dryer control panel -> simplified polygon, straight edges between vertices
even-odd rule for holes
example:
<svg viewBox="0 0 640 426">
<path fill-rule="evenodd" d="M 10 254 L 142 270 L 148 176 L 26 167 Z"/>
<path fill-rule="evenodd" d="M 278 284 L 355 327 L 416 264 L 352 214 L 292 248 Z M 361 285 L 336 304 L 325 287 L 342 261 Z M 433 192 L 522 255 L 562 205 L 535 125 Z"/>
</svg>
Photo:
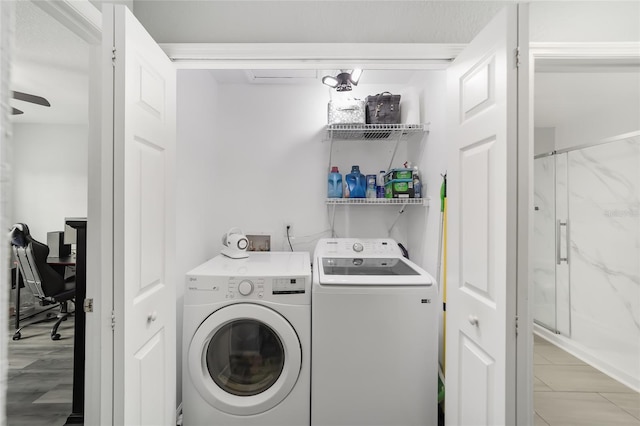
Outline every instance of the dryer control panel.
<svg viewBox="0 0 640 426">
<path fill-rule="evenodd" d="M 185 297 L 195 301 L 200 298 L 209 302 L 215 301 L 248 300 L 261 300 L 284 301 L 285 296 L 288 304 L 290 298 L 295 295 L 308 296 L 310 283 L 310 277 L 304 276 L 290 277 L 254 277 L 240 276 L 224 277 L 190 276 L 187 280 Z"/>
<path fill-rule="evenodd" d="M 185 305 L 197 305 L 218 302 L 225 302 L 258 301 L 303 305 L 310 305 L 311 281 L 311 272 L 309 254 L 305 252 L 251 252 L 248 258 L 238 259 L 233 259 L 220 255 L 195 268 L 187 273 L 184 300 Z"/>
</svg>

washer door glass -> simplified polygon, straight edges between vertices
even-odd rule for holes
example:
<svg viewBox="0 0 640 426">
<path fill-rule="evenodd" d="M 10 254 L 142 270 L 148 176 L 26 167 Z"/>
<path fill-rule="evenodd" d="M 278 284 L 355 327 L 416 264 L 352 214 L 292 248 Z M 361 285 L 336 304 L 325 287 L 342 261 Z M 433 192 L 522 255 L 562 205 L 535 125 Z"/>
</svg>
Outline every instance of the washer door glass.
<svg viewBox="0 0 640 426">
<path fill-rule="evenodd" d="M 265 306 L 251 303 L 235 303 L 221 308 L 212 313 L 200 324 L 192 337 L 187 356 L 188 370 L 191 382 L 202 398 L 212 406 L 224 412 L 235 415 L 253 415 L 265 412 L 278 405 L 292 390 L 296 384 L 302 368 L 302 352 L 300 340 L 291 323 L 279 313 Z"/>
<path fill-rule="evenodd" d="M 250 396 L 259 394 L 269 388 L 276 382 L 283 370 L 285 356 L 282 341 L 274 331 L 264 323 L 251 319 L 243 319 L 230 322 L 219 329 L 211 339 L 207 349 L 206 360 L 207 368 L 211 377 L 220 388 L 232 394 L 242 396 Z"/>
</svg>

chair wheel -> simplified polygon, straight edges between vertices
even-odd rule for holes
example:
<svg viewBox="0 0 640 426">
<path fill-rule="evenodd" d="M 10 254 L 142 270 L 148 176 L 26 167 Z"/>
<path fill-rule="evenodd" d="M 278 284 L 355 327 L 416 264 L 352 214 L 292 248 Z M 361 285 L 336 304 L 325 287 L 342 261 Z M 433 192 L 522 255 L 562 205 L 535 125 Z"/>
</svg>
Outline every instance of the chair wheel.
<svg viewBox="0 0 640 426">
<path fill-rule="evenodd" d="M 15 332 L 12 338 L 15 341 L 19 340 L 21 337 L 21 333 L 19 332 Z"/>
<path fill-rule="evenodd" d="M 60 340 L 60 336 L 61 337 L 59 333 L 57 333 L 53 335 L 52 334 L 51 339 L 55 341 Z"/>
</svg>

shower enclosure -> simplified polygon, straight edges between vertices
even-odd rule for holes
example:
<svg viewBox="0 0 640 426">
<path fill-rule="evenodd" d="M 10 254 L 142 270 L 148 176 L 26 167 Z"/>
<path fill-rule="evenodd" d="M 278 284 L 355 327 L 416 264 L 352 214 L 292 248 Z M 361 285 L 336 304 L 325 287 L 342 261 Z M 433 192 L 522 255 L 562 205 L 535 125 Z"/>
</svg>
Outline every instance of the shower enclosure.
<svg viewBox="0 0 640 426">
<path fill-rule="evenodd" d="M 534 227 L 533 260 L 534 268 L 533 313 L 536 329 L 573 354 L 633 388 L 640 391 L 640 132 L 634 132 L 589 145 L 540 155 L 534 161 Z"/>
</svg>

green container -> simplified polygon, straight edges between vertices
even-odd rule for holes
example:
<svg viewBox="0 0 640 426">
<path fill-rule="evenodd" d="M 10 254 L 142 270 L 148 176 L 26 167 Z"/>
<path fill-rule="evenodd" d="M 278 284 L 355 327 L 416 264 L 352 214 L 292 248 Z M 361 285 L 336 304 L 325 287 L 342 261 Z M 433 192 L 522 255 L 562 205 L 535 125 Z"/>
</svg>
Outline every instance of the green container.
<svg viewBox="0 0 640 426">
<path fill-rule="evenodd" d="M 409 180 L 413 179 L 413 170 L 404 168 L 391 169 L 391 170 L 385 174 L 384 179 L 385 184 L 394 180 Z"/>
<path fill-rule="evenodd" d="M 414 198 L 413 179 L 395 179 L 385 183 L 385 198 Z"/>
</svg>

